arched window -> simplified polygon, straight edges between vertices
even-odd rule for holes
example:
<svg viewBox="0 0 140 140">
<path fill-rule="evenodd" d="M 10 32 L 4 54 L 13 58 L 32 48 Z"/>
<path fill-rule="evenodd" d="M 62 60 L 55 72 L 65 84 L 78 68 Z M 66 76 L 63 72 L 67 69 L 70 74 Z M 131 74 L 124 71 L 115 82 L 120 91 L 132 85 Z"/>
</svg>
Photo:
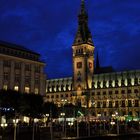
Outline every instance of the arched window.
<svg viewBox="0 0 140 140">
<path fill-rule="evenodd" d="M 112 87 L 112 82 L 113 81 L 109 80 L 109 87 Z"/>
<path fill-rule="evenodd" d="M 127 85 L 130 86 L 131 86 L 131 78 L 128 78 L 127 81 Z"/>
<path fill-rule="evenodd" d="M 118 80 L 116 78 L 115 83 L 115 87 L 118 87 Z"/>
<path fill-rule="evenodd" d="M 97 88 L 100 88 L 100 81 L 98 81 L 97 84 Z"/>
<path fill-rule="evenodd" d="M 138 85 L 138 78 L 136 76 L 134 80 L 134 85 Z"/>
<path fill-rule="evenodd" d="M 124 81 L 124 79 L 121 79 L 121 86 L 125 86 Z"/>
<path fill-rule="evenodd" d="M 106 81 L 104 79 L 103 84 L 103 88 L 106 88 Z"/>
</svg>

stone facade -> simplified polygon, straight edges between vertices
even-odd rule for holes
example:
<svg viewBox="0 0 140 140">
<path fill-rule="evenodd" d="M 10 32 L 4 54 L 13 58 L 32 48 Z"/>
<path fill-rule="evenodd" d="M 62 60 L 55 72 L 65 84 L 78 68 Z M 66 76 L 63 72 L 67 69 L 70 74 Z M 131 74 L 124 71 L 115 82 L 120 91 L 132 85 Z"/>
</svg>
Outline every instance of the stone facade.
<svg viewBox="0 0 140 140">
<path fill-rule="evenodd" d="M 19 46 L 12 44 L 11 44 L 4 42 L 0 42 L 0 89 L 5 89 L 5 90 L 9 89 L 16 90 L 22 92 L 40 94 L 45 94 L 45 91 L 46 77 L 43 70 L 45 65 L 44 63 L 39 60 L 39 54 L 33 52 L 22 47 L 23 46 Z"/>
<path fill-rule="evenodd" d="M 45 100 L 48 101 L 53 102 L 59 106 L 60 106 L 67 102 L 68 103 L 79 104 L 84 107 L 89 107 L 92 115 L 99 116 L 110 116 L 116 111 L 118 111 L 120 115 L 124 116 L 129 114 L 135 116 L 140 116 L 140 70 L 132 71 L 127 71 L 117 72 L 105 70 L 104 68 L 100 69 L 98 58 L 95 66 L 99 69 L 95 69 L 94 60 L 94 45 L 92 41 L 92 37 L 88 27 L 88 16 L 85 9 L 84 0 L 81 3 L 81 8 L 80 12 L 78 16 L 78 30 L 74 42 L 72 46 L 73 52 L 73 75 L 72 77 L 57 79 L 53 79 L 47 80 L 46 85 L 46 96 Z M 100 71 L 99 73 L 96 71 Z"/>
</svg>

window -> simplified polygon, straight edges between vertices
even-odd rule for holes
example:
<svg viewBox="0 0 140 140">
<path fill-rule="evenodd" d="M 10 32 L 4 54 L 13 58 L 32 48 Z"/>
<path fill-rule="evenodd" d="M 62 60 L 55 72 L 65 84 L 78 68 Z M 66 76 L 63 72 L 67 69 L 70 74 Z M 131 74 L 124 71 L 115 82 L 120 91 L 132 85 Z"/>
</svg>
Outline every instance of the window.
<svg viewBox="0 0 140 140">
<path fill-rule="evenodd" d="M 54 95 L 52 95 L 51 97 L 53 100 L 54 96 Z"/>
<path fill-rule="evenodd" d="M 39 66 L 35 66 L 35 71 L 36 73 L 40 73 L 40 67 Z"/>
<path fill-rule="evenodd" d="M 92 96 L 95 95 L 94 91 L 93 93 L 92 91 Z"/>
<path fill-rule="evenodd" d="M 30 88 L 29 87 L 25 87 L 25 93 L 29 93 L 30 92 Z"/>
<path fill-rule="evenodd" d="M 128 100 L 128 107 L 132 107 L 132 101 L 130 100 Z"/>
<path fill-rule="evenodd" d="M 122 79 L 121 82 L 121 86 L 125 86 L 124 81 L 124 79 Z"/>
<path fill-rule="evenodd" d="M 104 90 L 103 95 L 106 95 L 106 91 L 105 92 Z"/>
<path fill-rule="evenodd" d="M 31 70 L 31 66 L 28 64 L 25 65 L 25 70 L 28 71 L 30 71 Z"/>
<path fill-rule="evenodd" d="M 31 80 L 30 77 L 31 76 L 25 76 L 25 83 L 28 84 L 29 84 Z"/>
<path fill-rule="evenodd" d="M 118 87 L 118 80 L 115 80 L 115 87 Z"/>
<path fill-rule="evenodd" d="M 103 108 L 106 108 L 106 101 L 103 101 Z"/>
<path fill-rule="evenodd" d="M 97 95 L 100 95 L 100 92 L 97 92 Z"/>
<path fill-rule="evenodd" d="M 100 108 L 100 102 L 97 102 L 97 107 Z"/>
<path fill-rule="evenodd" d="M 113 81 L 109 80 L 109 87 L 112 87 L 112 82 Z"/>
<path fill-rule="evenodd" d="M 115 101 L 115 106 L 116 108 L 120 106 L 119 105 L 118 101 Z"/>
<path fill-rule="evenodd" d="M 59 85 L 56 86 L 56 91 L 59 91 Z"/>
<path fill-rule="evenodd" d="M 117 90 L 115 90 L 115 94 L 118 94 L 120 92 Z"/>
<path fill-rule="evenodd" d="M 8 80 L 7 81 L 9 80 L 9 74 L 6 72 L 4 72 L 4 80 Z"/>
<path fill-rule="evenodd" d="M 97 84 L 97 88 L 100 88 L 100 81 L 98 81 Z"/>
<path fill-rule="evenodd" d="M 134 93 L 138 93 L 138 89 L 134 89 Z"/>
<path fill-rule="evenodd" d="M 138 78 L 135 77 L 134 82 L 135 85 L 138 85 Z"/>
<path fill-rule="evenodd" d="M 139 107 L 139 100 L 135 100 L 135 107 Z"/>
<path fill-rule="evenodd" d="M 91 70 L 92 66 L 92 63 L 90 61 L 89 63 L 89 67 Z"/>
<path fill-rule="evenodd" d="M 56 98 L 59 98 L 59 95 L 56 95 Z"/>
<path fill-rule="evenodd" d="M 48 85 L 47 91 L 50 92 L 50 87 Z"/>
<path fill-rule="evenodd" d="M 121 93 L 124 94 L 125 94 L 125 90 L 122 90 Z"/>
<path fill-rule="evenodd" d="M 19 91 L 19 86 L 14 86 L 14 90 L 17 91 Z"/>
<path fill-rule="evenodd" d="M 130 90 L 129 88 L 128 93 L 131 93 L 131 89 Z"/>
<path fill-rule="evenodd" d="M 112 101 L 109 101 L 109 107 L 112 108 Z"/>
<path fill-rule="evenodd" d="M 37 78 L 35 78 L 35 85 L 39 85 L 39 79 Z"/>
<path fill-rule="evenodd" d="M 66 88 L 67 92 L 69 89 L 69 85 L 67 83 Z"/>
<path fill-rule="evenodd" d="M 109 95 L 112 95 L 112 91 L 109 91 Z"/>
<path fill-rule="evenodd" d="M 92 88 L 95 88 L 95 82 L 92 82 Z"/>
<path fill-rule="evenodd" d="M 15 82 L 20 82 L 20 76 L 21 75 L 17 74 L 15 76 Z"/>
<path fill-rule="evenodd" d="M 15 69 L 20 69 L 21 67 L 21 63 L 17 62 L 15 64 Z"/>
<path fill-rule="evenodd" d="M 78 70 L 79 69 L 82 68 L 82 62 L 78 62 L 77 65 Z"/>
<path fill-rule="evenodd" d="M 106 88 L 106 81 L 104 79 L 103 84 L 103 88 Z"/>
<path fill-rule="evenodd" d="M 68 94 L 66 94 L 66 97 L 68 97 Z"/>
<path fill-rule="evenodd" d="M 4 60 L 3 63 L 4 67 L 10 67 L 11 66 L 11 62 L 7 60 Z"/>
<path fill-rule="evenodd" d="M 39 93 L 39 89 L 37 88 L 36 87 L 34 91 L 36 95 L 37 94 Z"/>
<path fill-rule="evenodd" d="M 122 102 L 121 106 L 124 107 L 125 107 L 125 100 L 122 100 Z"/>
<path fill-rule="evenodd" d="M 131 79 L 129 77 L 127 80 L 128 86 L 131 86 Z"/>
<path fill-rule="evenodd" d="M 3 89 L 6 90 L 8 89 L 8 85 L 3 85 Z"/>
</svg>

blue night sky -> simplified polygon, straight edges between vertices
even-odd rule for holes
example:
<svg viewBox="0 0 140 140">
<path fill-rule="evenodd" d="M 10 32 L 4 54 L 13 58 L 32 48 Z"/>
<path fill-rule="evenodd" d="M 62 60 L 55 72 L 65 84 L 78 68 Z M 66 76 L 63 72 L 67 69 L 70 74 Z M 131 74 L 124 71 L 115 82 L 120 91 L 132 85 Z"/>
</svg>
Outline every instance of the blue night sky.
<svg viewBox="0 0 140 140">
<path fill-rule="evenodd" d="M 41 54 L 41 59 L 46 62 L 46 71 L 48 78 L 54 78 L 72 76 L 72 51 L 71 47 L 74 39 L 77 28 L 77 16 L 80 9 L 80 0 L 1 0 L 0 5 L 0 40 L 22 45 L 32 50 Z M 86 6 L 89 16 L 89 26 L 92 33 L 95 47 L 95 57 L 98 50 L 99 53 L 100 61 L 102 66 L 112 65 L 114 69 L 119 71 L 121 70 L 140 69 L 140 0 L 86 0 Z"/>
</svg>

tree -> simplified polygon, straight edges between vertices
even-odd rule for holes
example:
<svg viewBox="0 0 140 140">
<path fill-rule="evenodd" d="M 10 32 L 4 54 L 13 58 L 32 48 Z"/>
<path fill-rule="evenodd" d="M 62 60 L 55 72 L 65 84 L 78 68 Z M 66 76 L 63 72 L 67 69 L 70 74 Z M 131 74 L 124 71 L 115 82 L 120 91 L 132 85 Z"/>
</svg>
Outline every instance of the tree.
<svg viewBox="0 0 140 140">
<path fill-rule="evenodd" d="M 52 102 L 46 102 L 45 104 L 44 102 L 43 108 L 43 112 L 41 113 L 45 114 L 49 114 L 52 113 L 51 116 L 52 114 L 52 118 L 54 118 L 58 117 L 58 109 L 57 105 L 56 105 Z"/>
<path fill-rule="evenodd" d="M 22 94 L 21 98 L 20 109 L 20 113 L 23 115 L 25 115 L 32 118 L 40 118 L 42 113 L 43 101 L 43 97 L 41 95 L 37 95 L 32 93 L 30 94 Z"/>
</svg>

